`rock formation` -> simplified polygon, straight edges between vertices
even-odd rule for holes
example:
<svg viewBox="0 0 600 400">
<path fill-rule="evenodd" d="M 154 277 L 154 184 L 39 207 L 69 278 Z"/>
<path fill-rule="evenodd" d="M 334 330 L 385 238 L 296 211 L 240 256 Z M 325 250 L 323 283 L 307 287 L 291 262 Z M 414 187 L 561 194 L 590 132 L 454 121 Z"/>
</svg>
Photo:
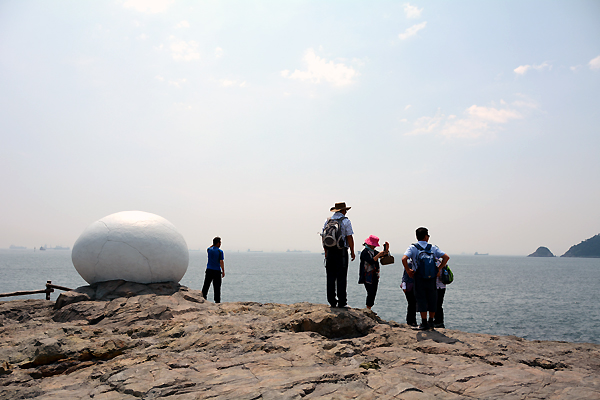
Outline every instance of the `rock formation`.
<svg viewBox="0 0 600 400">
<path fill-rule="evenodd" d="M 577 257 L 596 258 L 600 258 L 600 233 L 578 244 L 573 246 L 564 254 L 560 257 Z"/>
<path fill-rule="evenodd" d="M 380 320 L 374 312 L 356 309 L 335 309 L 324 305 L 304 303 L 288 305 L 245 302 L 215 304 L 204 300 L 200 293 L 174 283 L 143 285 L 118 281 L 98 284 L 63 293 L 55 303 L 43 300 L 19 300 L 0 303 L 0 399 L 177 399 L 299 399 L 303 398 L 370 399 L 419 399 L 423 398 L 480 399 L 521 398 L 600 399 L 600 345 L 578 343 L 527 341 L 519 338 L 467 333 L 445 329 L 423 332 L 416 331 L 403 324 Z"/>
<path fill-rule="evenodd" d="M 530 257 L 555 257 L 555 255 L 546 247 L 541 246 L 533 253 L 527 256 Z"/>
</svg>

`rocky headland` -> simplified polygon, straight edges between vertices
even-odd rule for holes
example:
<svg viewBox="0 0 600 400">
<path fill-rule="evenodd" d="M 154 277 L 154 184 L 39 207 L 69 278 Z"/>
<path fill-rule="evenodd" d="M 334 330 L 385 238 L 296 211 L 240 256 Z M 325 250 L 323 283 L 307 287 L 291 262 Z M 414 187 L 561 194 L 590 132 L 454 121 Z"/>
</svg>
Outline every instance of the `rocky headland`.
<svg viewBox="0 0 600 400">
<path fill-rule="evenodd" d="M 575 257 L 596 258 L 600 258 L 600 234 L 598 234 L 576 245 L 571 246 L 569 250 L 560 257 Z"/>
<path fill-rule="evenodd" d="M 528 257 L 555 257 L 555 255 L 546 247 L 541 246 L 533 253 L 528 255 Z"/>
<path fill-rule="evenodd" d="M 529 341 L 516 337 L 473 334 L 447 329 L 419 332 L 406 325 L 380 320 L 375 313 L 358 309 L 335 309 L 324 305 L 304 303 L 288 305 L 245 302 L 215 304 L 204 300 L 199 292 L 174 284 L 139 285 L 118 280 L 81 288 L 61 294 L 56 302 L 41 300 L 19 300 L 0 303 L 0 399 L 174 399 L 298 399 L 307 398 L 364 399 L 420 399 L 433 398 L 456 399 L 600 399 L 600 345 L 578 343 Z"/>
</svg>

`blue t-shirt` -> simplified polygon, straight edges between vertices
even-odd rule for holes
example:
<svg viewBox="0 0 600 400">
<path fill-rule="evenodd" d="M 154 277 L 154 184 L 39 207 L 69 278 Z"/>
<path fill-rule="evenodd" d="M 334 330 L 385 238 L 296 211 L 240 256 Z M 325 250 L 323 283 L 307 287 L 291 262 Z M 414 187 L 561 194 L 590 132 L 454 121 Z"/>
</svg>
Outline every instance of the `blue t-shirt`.
<svg viewBox="0 0 600 400">
<path fill-rule="evenodd" d="M 207 269 L 215 270 L 220 271 L 221 269 L 220 264 L 220 260 L 224 260 L 224 255 L 223 251 L 219 248 L 215 246 L 212 246 L 207 249 L 208 257 Z"/>
</svg>

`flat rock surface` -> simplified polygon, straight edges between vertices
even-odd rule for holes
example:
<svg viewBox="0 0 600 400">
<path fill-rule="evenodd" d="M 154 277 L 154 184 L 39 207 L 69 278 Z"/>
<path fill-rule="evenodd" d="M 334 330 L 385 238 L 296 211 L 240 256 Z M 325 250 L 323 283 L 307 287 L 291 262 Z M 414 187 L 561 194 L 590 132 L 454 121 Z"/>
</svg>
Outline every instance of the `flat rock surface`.
<svg viewBox="0 0 600 400">
<path fill-rule="evenodd" d="M 119 281 L 98 284 L 62 294 L 56 302 L 41 300 L 19 300 L 0 303 L 0 399 L 177 399 L 299 399 L 303 398 L 360 399 L 600 399 L 600 346 L 593 344 L 529 341 L 520 338 L 467 333 L 445 329 L 423 332 L 416 331 L 403 324 L 381 320 L 373 312 L 357 309 L 335 309 L 325 305 L 304 303 L 292 304 L 227 303 L 215 304 L 205 301 L 200 293 L 175 284 L 141 285 Z"/>
</svg>

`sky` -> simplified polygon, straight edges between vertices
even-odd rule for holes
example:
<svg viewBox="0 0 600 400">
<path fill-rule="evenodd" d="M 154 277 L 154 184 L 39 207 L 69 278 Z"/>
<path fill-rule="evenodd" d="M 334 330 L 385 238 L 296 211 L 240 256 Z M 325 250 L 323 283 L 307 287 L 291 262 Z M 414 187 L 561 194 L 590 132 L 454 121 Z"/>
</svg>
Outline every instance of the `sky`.
<svg viewBox="0 0 600 400">
<path fill-rule="evenodd" d="M 190 249 L 206 249 L 214 236 L 222 236 L 224 251 L 321 251 L 320 231 L 335 202 L 347 202 L 357 248 L 371 233 L 390 243 L 391 253 L 402 254 L 415 239 L 415 228 L 427 226 L 433 243 L 449 254 L 527 255 L 544 245 L 557 255 L 600 232 L 600 1 L 228 1 L 126 0 L 92 1 L 0 0 L 0 247 L 72 246 L 88 225 L 110 214 L 130 210 L 146 211 L 166 218 L 182 233 Z"/>
</svg>

